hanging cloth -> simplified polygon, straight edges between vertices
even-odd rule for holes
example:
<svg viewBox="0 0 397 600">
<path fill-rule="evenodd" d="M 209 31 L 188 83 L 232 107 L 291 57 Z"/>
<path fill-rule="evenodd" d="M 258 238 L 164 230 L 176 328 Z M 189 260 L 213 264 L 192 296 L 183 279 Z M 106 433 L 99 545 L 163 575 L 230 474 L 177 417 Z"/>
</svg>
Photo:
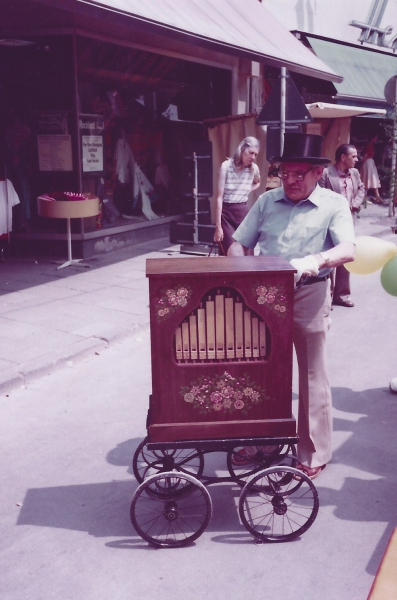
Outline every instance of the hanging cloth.
<svg viewBox="0 0 397 600">
<path fill-rule="evenodd" d="M 134 190 L 134 198 L 136 186 L 139 186 L 139 190 L 141 195 L 142 205 L 142 211 L 145 217 L 149 220 L 160 218 L 152 211 L 150 199 L 148 195 L 153 191 L 153 187 L 140 168 L 137 164 L 135 164 L 134 175 L 135 173 Z"/>
<path fill-rule="evenodd" d="M 117 176 L 120 183 L 123 184 L 132 182 L 134 177 L 135 159 L 129 144 L 125 138 L 121 138 L 117 141 L 115 149 L 116 171 Z"/>
<path fill-rule="evenodd" d="M 7 234 L 12 231 L 12 207 L 20 203 L 19 197 L 18 196 L 11 181 L 7 179 L 7 180 L 0 181 L 0 235 Z"/>
</svg>

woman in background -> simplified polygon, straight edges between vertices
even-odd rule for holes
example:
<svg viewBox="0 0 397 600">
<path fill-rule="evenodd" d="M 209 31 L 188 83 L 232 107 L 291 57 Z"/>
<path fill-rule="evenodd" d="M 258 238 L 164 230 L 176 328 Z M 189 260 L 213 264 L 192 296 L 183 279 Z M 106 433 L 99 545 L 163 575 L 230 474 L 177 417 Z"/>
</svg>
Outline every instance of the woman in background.
<svg viewBox="0 0 397 600">
<path fill-rule="evenodd" d="M 374 161 L 375 151 L 374 143 L 378 140 L 378 136 L 376 134 L 370 141 L 365 148 L 364 153 L 363 162 L 361 170 L 361 179 L 364 185 L 368 195 L 369 190 L 374 190 L 374 201 L 381 204 L 383 201 L 379 193 L 379 189 L 381 185 L 377 169 Z"/>
<path fill-rule="evenodd" d="M 222 164 L 219 172 L 218 185 L 218 194 L 216 200 L 215 227 L 214 242 L 221 242 L 221 249 L 225 256 L 233 240 L 232 235 L 243 220 L 249 209 L 247 203 L 250 192 L 258 188 L 260 184 L 260 174 L 259 169 L 255 162 L 260 148 L 259 141 L 254 137 L 246 137 L 240 143 L 233 157 L 225 160 Z"/>
</svg>

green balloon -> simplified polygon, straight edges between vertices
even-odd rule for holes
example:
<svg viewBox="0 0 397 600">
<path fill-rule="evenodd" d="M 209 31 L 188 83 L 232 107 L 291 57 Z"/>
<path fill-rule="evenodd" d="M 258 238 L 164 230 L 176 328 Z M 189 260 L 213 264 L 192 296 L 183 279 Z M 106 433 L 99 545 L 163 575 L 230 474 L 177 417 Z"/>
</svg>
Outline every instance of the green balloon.
<svg viewBox="0 0 397 600">
<path fill-rule="evenodd" d="M 383 287 L 386 292 L 393 296 L 397 296 L 397 255 L 390 260 L 386 264 L 383 268 L 381 272 L 381 283 Z"/>
</svg>

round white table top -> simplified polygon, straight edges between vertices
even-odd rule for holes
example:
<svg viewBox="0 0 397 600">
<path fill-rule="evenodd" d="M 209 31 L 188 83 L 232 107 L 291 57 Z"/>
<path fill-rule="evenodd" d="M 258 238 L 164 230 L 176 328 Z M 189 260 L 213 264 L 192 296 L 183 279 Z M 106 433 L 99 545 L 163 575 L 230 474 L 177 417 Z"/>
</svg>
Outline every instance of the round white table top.
<svg viewBox="0 0 397 600">
<path fill-rule="evenodd" d="M 51 218 L 81 218 L 95 216 L 99 214 L 99 197 L 93 197 L 83 200 L 71 200 L 63 201 L 53 200 L 43 197 L 37 197 L 38 209 L 38 215 Z"/>
</svg>

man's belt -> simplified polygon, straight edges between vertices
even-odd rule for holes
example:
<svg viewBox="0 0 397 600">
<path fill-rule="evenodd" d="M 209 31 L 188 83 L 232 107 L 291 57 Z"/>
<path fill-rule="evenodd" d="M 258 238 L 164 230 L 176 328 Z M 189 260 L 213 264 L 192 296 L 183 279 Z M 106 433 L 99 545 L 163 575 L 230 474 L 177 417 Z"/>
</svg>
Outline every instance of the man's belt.
<svg viewBox="0 0 397 600">
<path fill-rule="evenodd" d="M 303 285 L 310 285 L 319 282 L 323 282 L 330 278 L 330 274 L 325 275 L 327 276 L 320 277 L 310 276 L 308 277 L 304 280 Z"/>
</svg>

